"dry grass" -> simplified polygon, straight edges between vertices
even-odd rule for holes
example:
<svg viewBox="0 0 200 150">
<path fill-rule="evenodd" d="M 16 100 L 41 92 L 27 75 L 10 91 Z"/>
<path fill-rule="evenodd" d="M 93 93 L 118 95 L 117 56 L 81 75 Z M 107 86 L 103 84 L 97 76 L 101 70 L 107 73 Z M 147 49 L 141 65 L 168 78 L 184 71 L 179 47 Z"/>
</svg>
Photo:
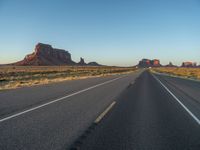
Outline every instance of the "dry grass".
<svg viewBox="0 0 200 150">
<path fill-rule="evenodd" d="M 93 77 L 106 76 L 115 74 L 119 74 L 132 72 L 136 70 L 135 68 L 125 67 L 93 67 L 85 66 L 87 67 L 77 66 L 0 66 L 0 90 L 8 89 L 12 89 L 26 86 L 30 86 L 42 84 L 46 84 L 55 82 L 59 82 L 67 80 L 71 80 L 89 78 Z"/>
<path fill-rule="evenodd" d="M 200 79 L 200 68 L 180 68 L 176 67 L 178 68 L 174 67 L 162 67 L 158 68 L 153 68 L 152 70 L 160 73 L 164 73 L 177 76 L 188 78 L 196 79 Z"/>
</svg>

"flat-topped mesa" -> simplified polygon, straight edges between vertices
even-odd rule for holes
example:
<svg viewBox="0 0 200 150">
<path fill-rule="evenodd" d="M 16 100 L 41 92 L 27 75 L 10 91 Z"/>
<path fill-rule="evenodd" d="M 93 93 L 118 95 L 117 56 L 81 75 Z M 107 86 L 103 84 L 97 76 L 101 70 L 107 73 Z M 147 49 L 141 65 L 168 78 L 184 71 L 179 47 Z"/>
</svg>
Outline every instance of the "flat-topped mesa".
<svg viewBox="0 0 200 150">
<path fill-rule="evenodd" d="M 35 54 L 38 55 L 39 55 L 48 51 L 51 51 L 53 49 L 51 45 L 47 44 L 39 43 L 35 46 Z"/>
<path fill-rule="evenodd" d="M 79 63 L 75 63 L 71 58 L 71 54 L 67 51 L 63 49 L 60 49 L 54 48 L 50 45 L 49 44 L 37 43 L 35 47 L 33 53 L 26 55 L 26 57 L 21 61 L 14 63 L 11 64 L 14 65 L 31 66 L 47 66 L 70 65 L 87 65 L 84 60 L 85 59 L 81 58 Z M 92 65 L 99 65 L 94 63 L 93 63 Z"/>
<path fill-rule="evenodd" d="M 51 45 L 40 43 L 38 43 L 35 47 L 35 51 L 31 54 L 27 55 L 22 61 L 16 63 L 16 65 L 73 65 L 76 63 L 71 60 L 71 54 L 69 52 L 62 49 L 53 48 Z"/>
<path fill-rule="evenodd" d="M 63 62 L 66 63 L 71 62 L 71 54 L 69 52 L 62 49 L 52 48 L 52 46 L 47 44 L 39 43 L 38 43 L 35 48 L 35 55 L 38 56 L 46 57 L 47 59 L 51 58 L 58 59 Z"/>
<path fill-rule="evenodd" d="M 138 66 L 141 67 L 160 67 L 161 65 L 159 60 L 157 59 L 149 60 L 151 59 L 143 59 L 140 61 L 139 62 Z"/>
<path fill-rule="evenodd" d="M 182 67 L 197 67 L 197 63 L 196 62 L 186 61 L 188 62 L 183 62 L 181 66 Z"/>
</svg>

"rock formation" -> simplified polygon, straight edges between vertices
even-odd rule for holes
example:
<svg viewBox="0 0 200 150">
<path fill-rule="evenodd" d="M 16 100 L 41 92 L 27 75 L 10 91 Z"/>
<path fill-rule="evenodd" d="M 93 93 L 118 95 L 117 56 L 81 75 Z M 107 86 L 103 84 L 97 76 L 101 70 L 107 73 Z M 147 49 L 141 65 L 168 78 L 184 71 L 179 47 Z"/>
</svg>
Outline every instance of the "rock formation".
<svg viewBox="0 0 200 150">
<path fill-rule="evenodd" d="M 157 59 L 149 60 L 151 59 L 143 59 L 140 61 L 139 62 L 138 66 L 141 67 L 160 67 L 161 65 L 159 60 Z"/>
<path fill-rule="evenodd" d="M 77 64 L 82 66 L 83 65 L 87 65 L 82 57 L 80 58 L 80 62 Z"/>
<path fill-rule="evenodd" d="M 187 61 L 189 62 L 183 62 L 181 67 L 197 67 L 197 66 L 196 62 L 191 62 Z"/>
<path fill-rule="evenodd" d="M 40 43 L 38 43 L 35 47 L 34 52 L 31 54 L 26 55 L 26 57 L 21 61 L 11 64 L 9 65 L 21 65 L 26 66 L 24 65 L 31 66 L 45 66 L 62 65 L 78 65 L 82 66 L 85 65 L 96 66 L 100 66 L 98 63 L 94 62 L 88 63 L 90 64 L 85 63 L 84 59 L 82 58 L 80 58 L 80 62 L 78 63 L 74 62 L 71 58 L 71 54 L 67 51 L 62 49 L 53 48 L 51 45 Z"/>
<path fill-rule="evenodd" d="M 35 51 L 31 54 L 28 55 L 24 58 L 25 59 L 14 64 L 19 65 L 53 65 L 73 65 L 76 63 L 71 60 L 71 54 L 67 51 L 60 49 L 52 48 L 52 46 L 47 44 L 38 43 L 35 47 Z"/>
</svg>

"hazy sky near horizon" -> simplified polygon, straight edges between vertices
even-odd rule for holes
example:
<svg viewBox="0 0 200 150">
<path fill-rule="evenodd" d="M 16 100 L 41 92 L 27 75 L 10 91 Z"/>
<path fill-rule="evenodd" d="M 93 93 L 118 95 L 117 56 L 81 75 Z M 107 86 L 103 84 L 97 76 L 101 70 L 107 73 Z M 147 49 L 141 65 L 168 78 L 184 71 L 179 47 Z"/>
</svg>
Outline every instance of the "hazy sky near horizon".
<svg viewBox="0 0 200 150">
<path fill-rule="evenodd" d="M 160 59 L 162 64 L 167 64 L 170 60 L 175 64 L 180 65 L 182 61 L 194 61 L 200 64 L 200 0 L 0 0 L 0 64 L 9 63 L 23 59 L 25 55 L 33 52 L 34 46 L 39 42 L 50 44 L 54 47 L 68 50 L 71 54 L 73 60 L 78 61 L 80 57 L 85 58 L 86 62 L 92 61 L 96 61 L 102 64 L 113 65 L 127 66 L 136 64 L 141 58 L 156 58 Z"/>
</svg>

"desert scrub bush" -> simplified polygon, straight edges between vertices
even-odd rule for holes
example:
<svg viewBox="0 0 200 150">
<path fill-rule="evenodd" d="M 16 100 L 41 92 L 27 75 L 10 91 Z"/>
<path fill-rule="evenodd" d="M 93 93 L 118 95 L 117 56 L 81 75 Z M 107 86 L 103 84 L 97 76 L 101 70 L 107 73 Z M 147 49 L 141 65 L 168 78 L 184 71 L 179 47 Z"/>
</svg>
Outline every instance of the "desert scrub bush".
<svg viewBox="0 0 200 150">
<path fill-rule="evenodd" d="M 45 84 L 53 82 L 60 82 L 65 80 L 69 80 L 82 78 L 93 77 L 103 75 L 107 75 L 114 74 L 131 72 L 137 70 L 136 68 L 130 67 L 118 67 L 98 66 L 100 67 L 92 66 L 0 66 L 0 90 L 6 89 L 10 89 L 19 87 L 36 85 L 41 84 Z"/>
<path fill-rule="evenodd" d="M 152 68 L 152 70 L 160 73 L 164 73 L 174 75 L 183 77 L 190 78 L 200 79 L 200 68 L 188 68 L 178 67 L 180 68 L 176 67 L 162 67 L 158 68 Z"/>
</svg>

